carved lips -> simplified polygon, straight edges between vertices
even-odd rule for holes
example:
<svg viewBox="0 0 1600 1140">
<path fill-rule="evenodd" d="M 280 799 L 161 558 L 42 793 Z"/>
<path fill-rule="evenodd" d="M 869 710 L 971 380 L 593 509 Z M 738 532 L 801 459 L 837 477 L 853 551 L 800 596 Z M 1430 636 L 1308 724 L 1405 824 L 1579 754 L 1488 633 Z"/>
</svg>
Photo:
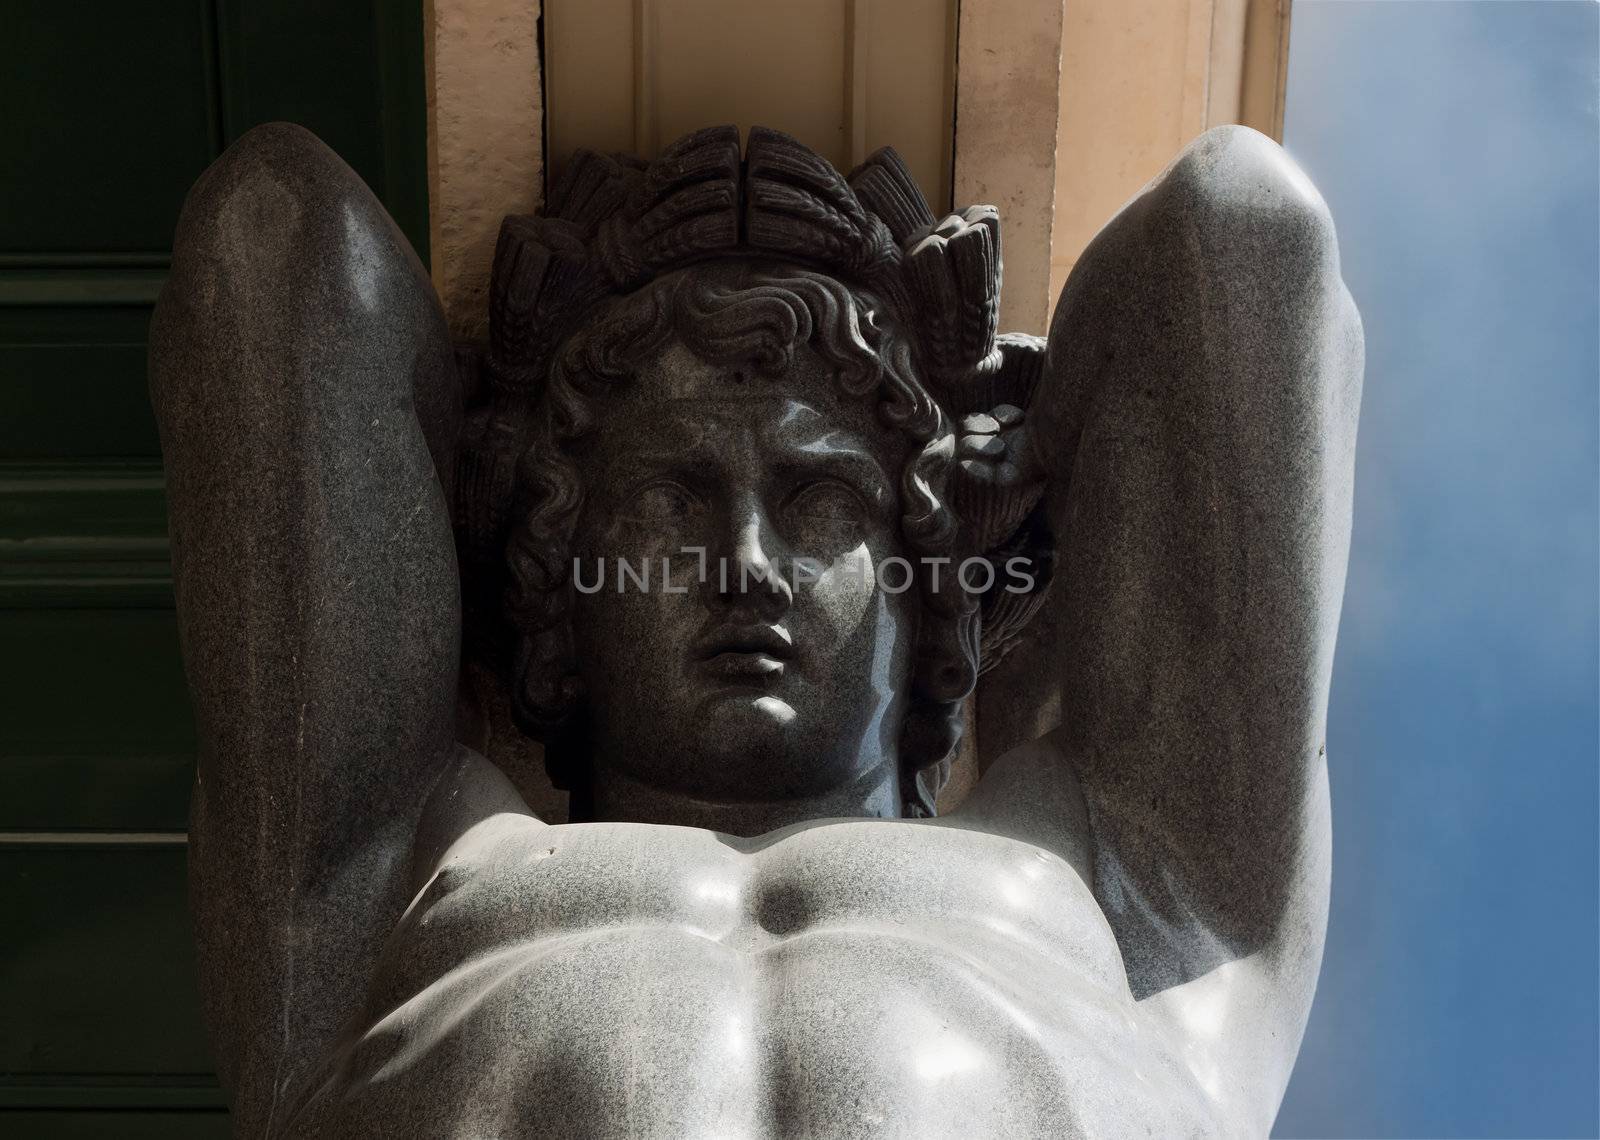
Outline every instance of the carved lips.
<svg viewBox="0 0 1600 1140">
<path fill-rule="evenodd" d="M 784 675 L 786 664 L 794 659 L 793 639 L 782 626 L 749 625 L 717 627 L 694 646 L 694 657 L 710 675 L 731 682 L 761 684 L 773 683 Z"/>
</svg>

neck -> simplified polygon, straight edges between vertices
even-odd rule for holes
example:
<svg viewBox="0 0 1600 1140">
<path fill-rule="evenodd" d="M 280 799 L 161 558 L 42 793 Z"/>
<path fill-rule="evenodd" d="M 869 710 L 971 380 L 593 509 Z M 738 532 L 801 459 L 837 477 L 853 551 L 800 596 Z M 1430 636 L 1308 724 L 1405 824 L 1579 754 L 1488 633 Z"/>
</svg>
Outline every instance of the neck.
<svg viewBox="0 0 1600 1140">
<path fill-rule="evenodd" d="M 652 786 L 614 769 L 596 767 L 593 773 L 591 820 L 620 821 L 696 827 L 744 837 L 753 836 L 801 822 L 831 818 L 898 818 L 901 813 L 897 762 L 892 758 L 848 784 L 811 797 L 768 801 L 730 802 L 706 800 L 680 791 Z"/>
</svg>

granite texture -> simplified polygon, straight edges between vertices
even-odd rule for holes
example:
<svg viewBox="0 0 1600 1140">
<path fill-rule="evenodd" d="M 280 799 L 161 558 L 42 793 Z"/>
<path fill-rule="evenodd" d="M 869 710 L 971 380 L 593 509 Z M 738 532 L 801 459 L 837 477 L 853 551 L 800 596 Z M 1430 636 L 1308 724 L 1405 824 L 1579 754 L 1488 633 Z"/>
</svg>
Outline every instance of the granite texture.
<svg viewBox="0 0 1600 1140">
<path fill-rule="evenodd" d="M 936 219 L 891 151 L 844 177 L 786 135 L 714 127 L 679 140 L 654 163 L 575 155 L 542 216 L 507 218 L 494 261 L 489 344 L 454 355 L 427 280 L 364 186 L 305 131 L 278 125 L 250 132 L 191 193 L 152 337 L 152 383 L 167 452 L 180 617 L 203 746 L 195 796 L 193 886 L 209 1017 L 242 1136 L 1165 1136 L 1266 1134 L 1287 1079 L 1314 987 L 1325 921 L 1329 831 L 1321 736 L 1346 549 L 1361 345 L 1325 206 L 1275 145 L 1242 127 L 1208 132 L 1107 226 L 1071 275 L 1048 339 L 998 336 L 1000 219 L 985 206 Z M 457 743 L 456 670 L 464 656 L 571 792 L 573 823 L 541 821 L 507 773 Z M 952 815 L 931 819 L 968 696 L 982 670 L 1015 680 L 982 715 L 1020 736 Z"/>
<path fill-rule="evenodd" d="M 271 1133 L 279 1106 L 352 1013 L 370 976 L 371 960 L 406 906 L 409 855 L 422 801 L 454 751 L 453 712 L 459 638 L 456 571 L 446 496 L 434 468 L 447 472 L 459 409 L 449 337 L 424 271 L 382 208 L 346 165 L 302 128 L 279 124 L 255 129 L 201 176 L 181 214 L 171 275 L 150 330 L 152 395 L 161 428 L 182 649 L 197 718 L 200 757 L 191 810 L 191 888 L 205 1004 L 217 1058 L 242 1135 Z M 418 420 L 433 427 L 433 454 Z"/>
</svg>

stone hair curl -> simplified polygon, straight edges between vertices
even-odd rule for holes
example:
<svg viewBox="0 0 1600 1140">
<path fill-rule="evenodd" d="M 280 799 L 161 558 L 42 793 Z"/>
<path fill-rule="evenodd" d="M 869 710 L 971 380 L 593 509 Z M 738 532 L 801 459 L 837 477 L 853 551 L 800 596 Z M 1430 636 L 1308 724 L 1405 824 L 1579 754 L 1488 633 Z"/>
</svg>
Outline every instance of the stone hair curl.
<svg viewBox="0 0 1600 1140">
<path fill-rule="evenodd" d="M 780 376 L 788 369 L 796 345 L 809 344 L 830 366 L 843 394 L 875 401 L 879 420 L 907 436 L 912 447 L 899 479 L 902 536 L 916 555 L 950 556 L 959 530 L 944 493 L 955 459 L 955 435 L 939 403 L 917 377 L 910 346 L 877 297 L 822 273 L 779 263 L 761 265 L 712 261 L 659 277 L 605 306 L 557 349 L 516 471 L 511 528 L 506 547 L 507 584 L 503 610 L 513 641 L 512 710 L 520 729 L 545 742 L 547 767 L 554 784 L 580 794 L 587 788 L 587 712 L 573 648 L 571 546 L 584 501 L 583 483 L 569 446 L 596 427 L 606 390 L 627 382 L 640 363 L 660 353 L 672 338 L 712 364 L 744 363 L 766 375 Z M 930 816 L 961 732 L 961 703 L 976 682 L 979 667 L 978 600 L 959 588 L 935 590 L 925 569 L 920 569 L 919 590 L 924 609 L 917 642 L 910 707 L 903 726 L 900 746 L 903 810 L 909 816 Z"/>
</svg>

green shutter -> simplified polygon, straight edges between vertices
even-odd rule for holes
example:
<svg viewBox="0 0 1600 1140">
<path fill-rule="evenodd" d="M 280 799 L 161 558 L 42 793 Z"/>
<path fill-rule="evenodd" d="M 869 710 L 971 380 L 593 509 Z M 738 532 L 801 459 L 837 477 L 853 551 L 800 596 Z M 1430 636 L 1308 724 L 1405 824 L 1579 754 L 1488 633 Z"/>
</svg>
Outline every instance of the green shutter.
<svg viewBox="0 0 1600 1140">
<path fill-rule="evenodd" d="M 183 842 L 194 742 L 172 607 L 158 441 L 147 398 L 144 353 L 149 314 L 169 263 L 171 236 L 186 188 L 227 143 L 256 123 L 284 118 L 314 129 L 370 183 L 426 260 L 426 132 L 421 0 L 181 0 L 135 4 L 122 0 L 6 0 L 6 65 L 0 69 L 0 567 L 0 1136 L 213 1137 L 228 1129 L 202 1028 L 186 909 Z"/>
</svg>

